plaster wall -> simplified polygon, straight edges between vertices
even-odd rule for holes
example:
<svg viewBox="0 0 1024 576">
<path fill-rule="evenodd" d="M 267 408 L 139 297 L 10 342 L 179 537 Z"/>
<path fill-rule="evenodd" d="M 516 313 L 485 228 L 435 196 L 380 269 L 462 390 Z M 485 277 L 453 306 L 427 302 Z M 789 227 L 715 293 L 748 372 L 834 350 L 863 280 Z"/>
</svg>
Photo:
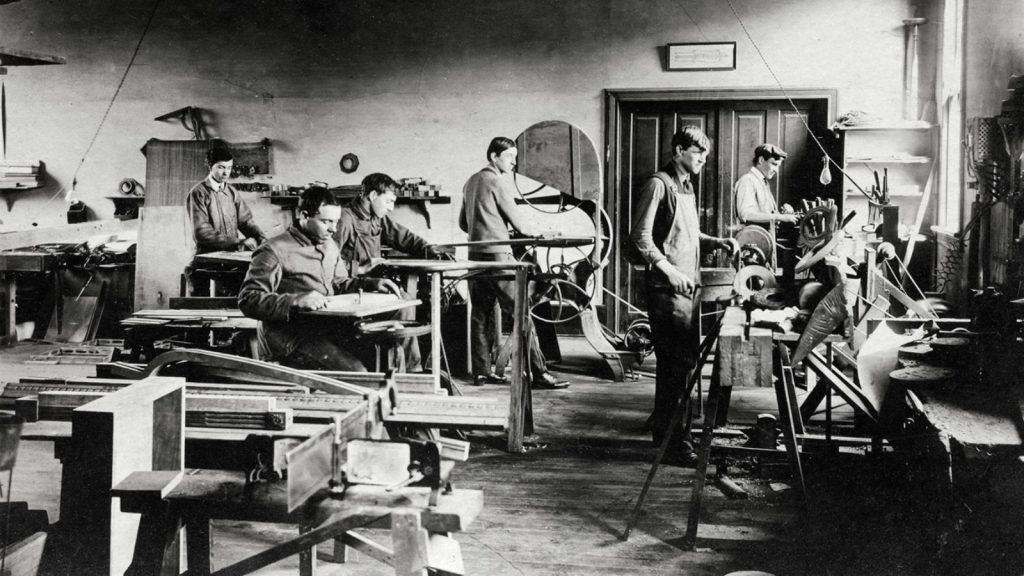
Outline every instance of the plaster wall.
<svg viewBox="0 0 1024 576">
<path fill-rule="evenodd" d="M 1024 73 L 1024 7 L 1019 0 L 968 0 L 966 4 L 965 99 L 965 114 L 968 119 L 977 116 L 994 116 L 1000 114 L 1002 101 L 1008 97 L 1007 82 L 1011 75 Z"/>
<path fill-rule="evenodd" d="M 837 88 L 839 113 L 856 108 L 887 118 L 901 115 L 903 19 L 915 15 L 911 0 L 778 0 L 770 5 L 753 0 L 732 0 L 739 21 L 728 3 L 691 0 L 487 0 L 437 0 L 411 1 L 357 0 L 161 2 L 136 59 L 93 145 L 89 147 L 153 8 L 153 0 L 33 0 L 0 6 L 0 37 L 6 46 L 67 57 L 67 65 L 11 68 L 6 78 L 9 159 L 44 160 L 51 181 L 45 189 L 6 195 L 7 207 L 0 207 L 0 232 L 63 222 L 67 198 L 84 200 L 97 218 L 110 218 L 114 206 L 106 199 L 123 177 L 145 178 L 145 160 L 139 149 L 149 138 L 184 139 L 189 135 L 175 122 L 154 122 L 155 117 L 190 104 L 210 111 L 211 133 L 231 141 L 274 140 L 275 183 L 298 185 L 318 179 L 332 185 L 354 184 L 371 171 L 428 178 L 455 199 L 450 206 L 432 206 L 433 228 L 426 231 L 421 218 L 404 208 L 395 217 L 437 241 L 462 237 L 456 224 L 463 182 L 485 163 L 484 150 L 492 135 L 514 136 L 536 121 L 558 119 L 578 125 L 603 148 L 603 89 L 639 88 Z M 668 42 L 736 41 L 737 65 L 734 71 L 663 72 L 660 52 Z M 362 165 L 354 175 L 342 175 L 336 162 L 346 152 L 358 153 Z M 257 219 L 269 228 L 282 219 L 275 207 L 256 206 Z M 1015 0 L 995 0 L 1008 11 Z"/>
</svg>

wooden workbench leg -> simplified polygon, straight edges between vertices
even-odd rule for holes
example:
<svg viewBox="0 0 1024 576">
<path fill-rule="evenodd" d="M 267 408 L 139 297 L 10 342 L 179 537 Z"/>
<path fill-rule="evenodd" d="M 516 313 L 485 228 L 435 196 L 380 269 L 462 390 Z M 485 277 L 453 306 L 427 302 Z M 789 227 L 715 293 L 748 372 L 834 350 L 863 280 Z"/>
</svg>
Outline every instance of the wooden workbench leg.
<svg viewBox="0 0 1024 576">
<path fill-rule="evenodd" d="M 166 509 L 155 508 L 141 517 L 131 563 L 125 572 L 125 576 L 176 575 L 180 573 L 179 566 L 181 518 Z"/>
<path fill-rule="evenodd" d="M 434 379 L 434 388 L 435 392 L 441 392 L 441 280 L 442 272 L 435 272 L 430 275 L 431 287 L 430 319 L 431 325 L 431 369 Z"/>
<path fill-rule="evenodd" d="M 829 388 L 827 383 L 823 379 L 819 379 L 806 395 L 802 404 L 799 404 L 799 408 L 800 418 L 802 422 L 808 422 L 818 409 L 822 402 L 829 393 Z"/>
<path fill-rule="evenodd" d="M 833 414 L 832 415 L 833 401 L 831 389 L 827 389 L 826 402 L 826 449 L 830 455 L 833 449 L 832 438 Z M 830 370 L 834 370 L 834 357 L 833 344 L 830 342 L 826 344 L 826 365 Z"/>
<path fill-rule="evenodd" d="M 691 494 L 687 526 L 684 542 L 692 549 L 695 547 L 699 525 L 703 493 L 715 426 L 718 418 L 718 411 L 723 408 L 727 411 L 727 405 L 720 407 L 720 399 L 723 394 L 723 387 L 721 383 L 719 363 L 717 357 L 713 365 L 705 413 L 703 417 L 704 424 L 698 451 L 698 460 L 695 472 L 695 479 Z M 701 370 L 699 365 L 694 369 Z"/>
<path fill-rule="evenodd" d="M 465 372 L 472 377 L 472 320 L 473 306 L 470 298 L 466 297 L 466 313 L 464 330 L 466 355 L 464 359 L 465 363 Z M 461 281 L 466 282 L 467 286 L 471 286 L 470 281 Z M 467 294 L 469 289 L 467 288 Z"/>
<path fill-rule="evenodd" d="M 796 434 L 805 434 L 805 424 L 813 414 L 813 410 L 805 416 L 796 394 L 795 376 L 794 376 L 789 348 L 784 343 L 780 342 L 776 345 L 779 356 L 779 371 L 778 379 L 783 385 L 789 401 L 788 406 L 793 416 L 791 420 Z M 819 382 L 811 391 L 818 391 L 818 386 L 823 386 L 827 392 L 827 383 Z M 810 370 L 805 371 L 809 374 Z"/>
<path fill-rule="evenodd" d="M 800 450 L 797 440 L 794 419 L 799 417 L 796 407 L 791 404 L 789 388 L 793 386 L 792 379 L 785 376 L 787 369 L 792 369 L 784 359 L 788 359 L 788 353 L 780 349 L 786 344 L 778 343 L 776 347 L 776 359 L 780 364 L 780 373 L 783 375 L 774 382 L 781 424 L 788 458 L 794 480 L 798 485 L 802 499 L 806 504 L 807 498 L 807 491 L 803 474 Z"/>
<path fill-rule="evenodd" d="M 428 532 L 421 527 L 421 515 L 419 511 L 413 510 L 392 511 L 391 518 L 391 527 L 394 555 L 394 566 L 396 576 L 426 576 L 428 559 Z"/>
<path fill-rule="evenodd" d="M 187 519 L 185 523 L 186 534 L 187 564 L 189 574 L 200 575 L 209 574 L 212 570 L 212 533 L 210 529 L 210 520 L 204 517 Z"/>
<path fill-rule="evenodd" d="M 348 547 L 345 542 L 343 534 L 342 536 L 336 537 L 333 541 L 333 548 L 330 560 L 332 562 L 341 564 L 348 562 Z"/>
<path fill-rule="evenodd" d="M 523 451 L 524 436 L 530 391 L 528 379 L 524 375 L 528 351 L 526 339 L 526 313 L 527 271 L 523 268 L 517 268 L 515 273 L 513 323 L 511 338 L 513 338 L 512 371 L 510 382 L 510 400 L 507 447 L 509 452 L 518 453 Z"/>
<path fill-rule="evenodd" d="M 15 277 L 13 273 L 0 273 L 0 307 L 3 307 L 0 311 L 0 346 L 11 345 L 17 341 L 16 324 L 16 295 L 17 285 Z"/>
<path fill-rule="evenodd" d="M 316 576 L 317 572 L 317 545 L 313 544 L 299 552 L 299 576 Z M 311 531 L 311 527 L 304 525 L 300 525 L 299 531 L 301 535 Z"/>
</svg>

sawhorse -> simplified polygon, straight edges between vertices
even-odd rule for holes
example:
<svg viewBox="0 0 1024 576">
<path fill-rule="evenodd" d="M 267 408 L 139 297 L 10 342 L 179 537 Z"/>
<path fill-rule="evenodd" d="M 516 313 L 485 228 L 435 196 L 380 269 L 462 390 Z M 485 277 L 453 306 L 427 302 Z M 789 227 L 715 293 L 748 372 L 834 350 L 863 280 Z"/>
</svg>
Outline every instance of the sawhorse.
<svg viewBox="0 0 1024 576">
<path fill-rule="evenodd" d="M 806 364 L 821 378 L 802 406 L 799 402 L 787 342 L 797 340 L 798 335 L 782 334 L 774 337 L 773 362 L 777 368 L 774 386 L 787 458 L 804 507 L 809 502 L 801 455 L 801 443 L 806 435 L 804 423 L 816 410 L 822 399 L 826 400 L 826 444 L 831 445 L 832 417 L 831 390 L 834 390 L 855 407 L 877 420 L 877 414 L 857 386 L 832 365 L 832 348 L 834 343 L 843 340 L 839 335 L 831 335 L 826 339 L 827 353 L 826 359 L 816 352 L 809 354 Z M 715 428 L 719 423 L 719 411 L 727 412 L 732 382 L 723 382 L 718 369 L 717 358 L 710 385 L 701 441 L 698 451 L 698 460 L 686 531 L 684 541 L 695 547 L 702 503 L 703 492 Z"/>
</svg>

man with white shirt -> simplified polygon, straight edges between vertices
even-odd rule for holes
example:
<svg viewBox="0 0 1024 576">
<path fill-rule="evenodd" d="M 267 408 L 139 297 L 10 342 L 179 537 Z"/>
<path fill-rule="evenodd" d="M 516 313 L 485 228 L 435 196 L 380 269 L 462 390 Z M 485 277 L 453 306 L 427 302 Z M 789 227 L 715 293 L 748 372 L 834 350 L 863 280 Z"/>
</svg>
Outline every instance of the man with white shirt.
<svg viewBox="0 0 1024 576">
<path fill-rule="evenodd" d="M 798 217 L 791 213 L 780 213 L 769 183 L 776 175 L 787 153 L 773 144 L 766 143 L 755 147 L 753 165 L 749 171 L 738 179 L 734 187 L 735 211 L 738 220 L 744 224 L 759 224 L 774 232 L 778 223 L 796 224 Z"/>
</svg>

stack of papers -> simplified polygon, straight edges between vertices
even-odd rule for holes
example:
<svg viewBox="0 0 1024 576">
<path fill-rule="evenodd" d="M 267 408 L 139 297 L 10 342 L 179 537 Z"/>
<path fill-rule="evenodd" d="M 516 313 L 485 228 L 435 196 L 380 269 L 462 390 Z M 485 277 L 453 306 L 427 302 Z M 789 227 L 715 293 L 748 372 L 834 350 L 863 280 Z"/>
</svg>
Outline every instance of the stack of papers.
<svg viewBox="0 0 1024 576">
<path fill-rule="evenodd" d="M 9 161 L 0 161 L 0 189 L 27 189 L 39 187 L 44 184 L 40 169 L 40 163 Z"/>
</svg>

